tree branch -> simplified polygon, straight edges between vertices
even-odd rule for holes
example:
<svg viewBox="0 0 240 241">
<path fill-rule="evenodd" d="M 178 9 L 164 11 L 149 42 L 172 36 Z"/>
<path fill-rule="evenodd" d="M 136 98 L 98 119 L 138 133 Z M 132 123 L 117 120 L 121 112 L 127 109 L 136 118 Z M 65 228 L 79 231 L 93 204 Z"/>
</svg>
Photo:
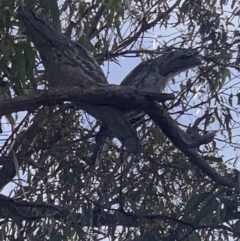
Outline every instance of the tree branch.
<svg viewBox="0 0 240 241">
<path fill-rule="evenodd" d="M 214 181 L 221 185 L 229 187 L 234 187 L 238 188 L 238 185 L 233 181 L 226 177 L 222 176 L 206 163 L 206 162 L 198 153 L 195 144 L 191 140 L 191 136 L 179 128 L 176 121 L 173 120 L 165 108 L 161 106 L 154 103 L 146 102 L 143 107 L 143 111 L 148 114 L 153 121 L 160 127 L 163 132 L 177 148 L 183 152 L 188 158 L 191 163 L 196 166 L 201 170 L 209 177 Z M 212 132 L 215 134 L 217 132 Z"/>
<path fill-rule="evenodd" d="M 35 92 L 27 96 L 23 96 L 14 98 L 9 100 L 0 102 L 0 116 L 10 114 L 14 112 L 23 111 L 33 111 L 42 105 L 47 106 L 51 106 L 61 104 L 65 101 L 76 101 L 80 102 L 79 105 L 83 104 L 87 104 L 97 106 L 115 106 L 121 110 L 125 110 L 140 109 L 139 104 L 143 103 L 147 100 L 156 100 L 160 102 L 165 102 L 165 101 L 174 99 L 174 94 L 164 94 L 156 92 L 144 91 L 135 90 L 134 88 L 115 85 L 99 85 L 97 86 L 92 86 L 87 89 L 82 89 L 78 87 L 63 88 L 57 87 L 48 91 L 43 91 Z"/>
<path fill-rule="evenodd" d="M 216 131 L 206 135 L 199 136 L 199 138 L 193 140 L 191 136 L 178 127 L 176 120 L 175 122 L 165 108 L 152 100 L 156 99 L 159 101 L 165 101 L 173 98 L 173 94 L 167 94 L 153 93 L 145 91 L 139 91 L 132 89 L 134 88 L 112 85 L 102 85 L 98 86 L 93 86 L 86 90 L 87 89 L 82 90 L 77 87 L 65 88 L 55 88 L 54 90 L 50 90 L 46 92 L 24 97 L 18 97 L 11 100 L 0 102 L 0 115 L 12 113 L 13 111 L 28 110 L 35 108 L 41 105 L 52 105 L 59 104 L 65 101 L 78 101 L 81 107 L 81 103 L 93 105 L 113 105 L 120 109 L 128 109 L 144 111 L 161 129 L 166 136 L 172 141 L 172 143 L 188 157 L 190 162 L 195 165 L 205 173 L 209 177 L 216 182 L 221 185 L 229 187 L 237 187 L 237 184 L 228 178 L 222 176 L 216 172 L 213 168 L 209 166 L 203 158 L 198 154 L 197 149 L 199 145 L 209 143 L 213 138 L 216 133 Z"/>
</svg>

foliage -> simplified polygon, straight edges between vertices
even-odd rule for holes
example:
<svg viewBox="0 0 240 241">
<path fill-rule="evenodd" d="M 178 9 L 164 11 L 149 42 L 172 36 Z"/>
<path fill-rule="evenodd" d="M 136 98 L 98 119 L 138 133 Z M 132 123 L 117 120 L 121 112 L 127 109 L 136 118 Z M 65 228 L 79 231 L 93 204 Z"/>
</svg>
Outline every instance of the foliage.
<svg viewBox="0 0 240 241">
<path fill-rule="evenodd" d="M 104 238 L 108 240 L 215 240 L 229 240 L 231 236 L 237 240 L 240 236 L 239 225 L 238 195 L 239 189 L 235 187 L 226 187 L 210 179 L 207 174 L 188 161 L 189 157 L 180 152 L 148 117 L 137 129 L 146 153 L 137 155 L 128 154 L 117 144 L 107 153 L 106 158 L 97 169 L 90 162 L 95 145 L 95 138 L 99 123 L 83 111 L 75 110 L 68 102 L 60 106 L 35 109 L 28 113 L 23 112 L 2 117 L 0 184 L 1 188 L 10 183 L 15 185 L 4 189 L 6 196 L 0 195 L 0 216 L 2 240 L 100 240 Z M 198 151 L 215 171 L 235 182 L 239 181 L 238 166 L 238 152 L 239 112 L 235 97 L 239 87 L 238 81 L 240 66 L 240 31 L 239 24 L 240 8 L 236 1 L 164 0 L 96 0 L 92 1 L 60 0 L 26 0 L 25 4 L 40 8 L 65 35 L 87 48 L 101 65 L 119 62 L 122 57 L 144 59 L 154 58 L 169 49 L 192 48 L 200 52 L 204 60 L 201 67 L 181 76 L 181 83 L 177 82 L 167 89 L 176 92 L 175 100 L 166 104 L 169 112 L 184 131 L 201 116 L 200 134 L 211 130 L 219 130 L 214 141 L 201 147 Z M 6 93 L 12 97 L 27 95 L 33 91 L 47 87 L 48 82 L 40 59 L 36 49 L 26 38 L 23 23 L 18 19 L 17 12 L 20 1 L 2 0 L 0 4 L 0 58 L 1 100 L 6 99 Z"/>
</svg>

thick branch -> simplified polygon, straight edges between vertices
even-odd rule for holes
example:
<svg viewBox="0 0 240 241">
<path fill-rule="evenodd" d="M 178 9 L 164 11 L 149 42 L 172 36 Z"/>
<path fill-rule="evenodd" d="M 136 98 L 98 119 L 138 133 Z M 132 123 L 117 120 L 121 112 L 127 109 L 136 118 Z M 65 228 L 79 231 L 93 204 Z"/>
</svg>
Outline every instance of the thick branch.
<svg viewBox="0 0 240 241">
<path fill-rule="evenodd" d="M 81 107 L 81 103 L 84 104 L 107 106 L 115 106 L 119 109 L 140 109 L 139 104 L 143 103 L 147 100 L 156 100 L 162 102 L 173 99 L 175 95 L 171 94 L 165 94 L 157 93 L 146 91 L 138 91 L 130 87 L 125 87 L 114 85 L 101 85 L 97 86 L 92 86 L 87 89 L 83 89 L 83 90 L 78 87 L 62 88 L 54 88 L 54 90 L 44 91 L 40 91 L 27 96 L 17 97 L 10 100 L 0 102 L 0 116 L 10 114 L 14 112 L 23 111 L 32 111 L 42 105 L 46 106 L 50 106 L 63 103 L 65 101 L 79 101 Z"/>
<path fill-rule="evenodd" d="M 189 161 L 203 171 L 206 175 L 219 184 L 224 186 L 231 187 L 237 187 L 237 185 L 231 180 L 217 173 L 213 168 L 209 166 L 203 158 L 198 154 L 197 149 L 192 147 L 195 144 L 191 142 L 191 136 L 184 132 L 171 117 L 165 108 L 154 103 L 146 102 L 143 107 L 143 111 L 148 114 L 153 121 L 159 126 L 165 135 L 169 138 L 172 143 L 188 157 Z"/>
<path fill-rule="evenodd" d="M 202 157 L 198 154 L 197 149 L 198 145 L 209 142 L 213 139 L 215 132 L 211 134 L 207 134 L 205 139 L 204 135 L 199 137 L 199 140 L 192 140 L 192 137 L 179 128 L 176 122 L 171 117 L 165 108 L 152 101 L 146 101 L 149 99 L 157 99 L 163 101 L 173 98 L 173 95 L 147 92 L 139 92 L 131 88 L 112 85 L 106 86 L 93 86 L 87 90 L 81 90 L 77 87 L 65 88 L 57 88 L 44 93 L 37 94 L 33 96 L 19 97 L 8 101 L 0 102 L 0 115 L 12 113 L 13 111 L 28 110 L 41 105 L 50 105 L 62 103 L 62 102 L 71 100 L 78 101 L 81 107 L 81 103 L 96 105 L 114 105 L 119 108 L 126 109 L 127 107 L 134 110 L 141 110 L 148 114 L 153 121 L 159 126 L 164 133 L 172 142 L 172 143 L 188 157 L 190 162 L 195 165 L 214 181 L 221 185 L 229 187 L 236 187 L 235 183 L 229 179 L 218 174 L 214 169 L 210 167 Z"/>
</svg>

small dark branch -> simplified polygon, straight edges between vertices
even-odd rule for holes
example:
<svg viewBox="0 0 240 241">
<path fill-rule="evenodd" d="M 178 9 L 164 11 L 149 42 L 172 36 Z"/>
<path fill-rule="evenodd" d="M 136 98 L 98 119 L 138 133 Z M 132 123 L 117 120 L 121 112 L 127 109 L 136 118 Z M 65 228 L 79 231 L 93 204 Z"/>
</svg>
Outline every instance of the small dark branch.
<svg viewBox="0 0 240 241">
<path fill-rule="evenodd" d="M 196 119 L 192 127 L 189 127 L 187 131 L 189 133 L 193 132 L 198 129 L 198 125 L 204 120 L 206 120 L 206 119 L 211 117 L 212 113 L 209 113 L 208 110 L 204 113 L 204 115 Z"/>
<path fill-rule="evenodd" d="M 49 217 L 56 217 L 54 218 L 61 216 L 60 213 L 65 213 L 65 209 L 59 206 L 54 205 L 45 203 L 38 203 L 23 201 L 19 201 L 15 199 L 11 198 L 8 197 L 1 194 L 0 195 L 0 202 L 1 206 L 7 209 L 17 216 L 25 220 L 34 220 Z M 22 211 L 20 207 L 37 208 L 45 209 L 49 210 L 49 212 L 43 215 L 29 215 Z"/>
<path fill-rule="evenodd" d="M 30 114 L 28 113 L 21 121 L 18 125 L 13 131 L 11 134 L 8 138 L 3 145 L 0 150 L 0 152 L 2 155 L 3 157 L 7 152 L 7 147 L 11 140 L 12 142 L 14 138 L 14 135 L 16 135 L 20 129 L 22 127 L 28 122 Z"/>
<path fill-rule="evenodd" d="M 218 131 L 211 131 L 213 132 L 208 132 L 210 133 L 200 135 L 199 133 L 190 134 L 191 141 L 192 143 L 188 146 L 197 148 L 201 145 L 210 143 L 212 140 L 213 142 L 213 140 L 215 136 Z"/>
<path fill-rule="evenodd" d="M 177 0 L 166 12 L 162 13 L 159 12 L 155 20 L 154 20 L 150 23 L 149 23 L 145 26 L 142 27 L 145 31 L 153 27 L 162 19 L 169 14 L 174 10 L 175 10 L 176 7 L 180 5 L 181 1 L 182 0 Z"/>
<path fill-rule="evenodd" d="M 82 20 L 83 19 L 89 18 L 87 17 L 92 13 L 90 12 L 98 7 L 99 3 L 93 3 L 92 1 L 92 5 L 85 9 L 84 13 L 81 14 L 81 18 L 79 20 L 79 24 Z"/>
<path fill-rule="evenodd" d="M 134 218 L 138 220 L 139 219 L 147 219 L 152 221 L 155 220 L 163 220 L 169 222 L 171 221 L 182 225 L 192 227 L 190 228 L 196 229 L 197 227 L 197 225 L 191 222 L 188 222 L 183 220 L 168 216 L 160 214 L 152 215 L 140 215 L 128 212 L 123 212 L 123 215 L 127 216 L 125 217 L 130 217 Z"/>
<path fill-rule="evenodd" d="M 114 52 L 124 49 L 125 47 L 130 45 L 138 39 L 143 32 L 145 32 L 156 25 L 156 24 L 166 16 L 169 14 L 180 4 L 181 0 L 177 0 L 167 11 L 163 13 L 159 13 L 156 18 L 155 20 L 154 20 L 150 23 L 146 23 L 145 19 L 142 20 L 142 24 L 138 32 L 134 33 L 134 35 L 133 36 L 128 38 L 121 43 L 117 46 L 117 49 L 114 49 Z"/>
<path fill-rule="evenodd" d="M 41 109 L 34 118 L 33 123 L 27 130 L 20 133 L 15 140 L 15 142 L 12 148 L 16 155 L 15 157 L 18 161 L 18 165 L 21 166 L 24 160 L 25 162 L 27 157 L 26 153 L 29 151 L 29 143 L 32 143 L 32 141 L 42 130 L 41 125 L 39 125 L 43 119 L 42 118 L 42 114 Z M 1 168 L 0 171 L 0 189 L 2 189 L 5 185 L 9 183 L 16 174 L 16 169 L 13 161 L 13 157 L 13 153 L 10 153 L 7 158 L 12 157 L 12 158 L 8 159 L 8 161 L 3 157 L 1 158 L 0 163 L 3 163 Z M 4 163 L 4 160 L 8 162 Z M 19 150 L 20 145 L 21 149 Z M 20 159 L 17 158 L 20 157 Z"/>
<path fill-rule="evenodd" d="M 186 133 L 190 136 L 192 144 L 188 145 L 191 147 L 193 147 L 198 148 L 200 145 L 207 144 L 213 140 L 217 132 L 218 131 L 213 131 L 206 134 L 202 134 L 201 136 L 200 132 L 199 134 L 200 130 L 198 127 L 198 126 L 203 120 L 210 119 L 212 113 L 208 113 L 208 111 L 206 111 L 204 115 L 196 119 L 193 125 L 188 127 L 186 131 Z"/>
<path fill-rule="evenodd" d="M 100 7 L 94 18 L 92 20 L 90 26 L 88 35 L 88 39 L 91 40 L 94 36 L 95 38 L 95 33 L 99 31 L 97 31 L 97 26 L 99 22 L 107 7 L 108 1 L 109 0 L 105 0 Z"/>
</svg>

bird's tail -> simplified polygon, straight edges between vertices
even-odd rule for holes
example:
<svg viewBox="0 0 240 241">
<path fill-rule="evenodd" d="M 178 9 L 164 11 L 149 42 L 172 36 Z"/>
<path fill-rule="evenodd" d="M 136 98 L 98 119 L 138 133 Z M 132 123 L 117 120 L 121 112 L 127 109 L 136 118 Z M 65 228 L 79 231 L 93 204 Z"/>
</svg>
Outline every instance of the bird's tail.
<svg viewBox="0 0 240 241">
<path fill-rule="evenodd" d="M 94 165 L 95 165 L 95 167 L 99 166 L 100 163 L 104 157 L 104 156 L 108 150 L 113 144 L 112 142 L 113 138 L 111 135 L 111 133 L 106 127 L 102 125 L 100 128 L 100 129 L 96 136 L 96 146 L 95 146 L 93 154 L 91 158 L 91 164 Z"/>
<path fill-rule="evenodd" d="M 109 147 L 113 138 L 115 137 L 119 139 L 128 152 L 136 154 L 142 152 L 142 148 L 141 143 L 138 137 L 136 132 L 122 112 L 111 107 L 96 107 L 90 106 L 88 113 L 94 112 L 93 115 L 95 117 L 102 120 L 104 127 L 101 128 L 96 139 L 97 142 L 100 143 L 96 148 L 100 153 Z M 98 114 L 102 118 L 98 118 Z M 97 153 L 97 150 L 93 151 Z M 86 111 L 86 106 L 84 108 Z M 97 111 L 94 109 L 97 108 Z"/>
</svg>

